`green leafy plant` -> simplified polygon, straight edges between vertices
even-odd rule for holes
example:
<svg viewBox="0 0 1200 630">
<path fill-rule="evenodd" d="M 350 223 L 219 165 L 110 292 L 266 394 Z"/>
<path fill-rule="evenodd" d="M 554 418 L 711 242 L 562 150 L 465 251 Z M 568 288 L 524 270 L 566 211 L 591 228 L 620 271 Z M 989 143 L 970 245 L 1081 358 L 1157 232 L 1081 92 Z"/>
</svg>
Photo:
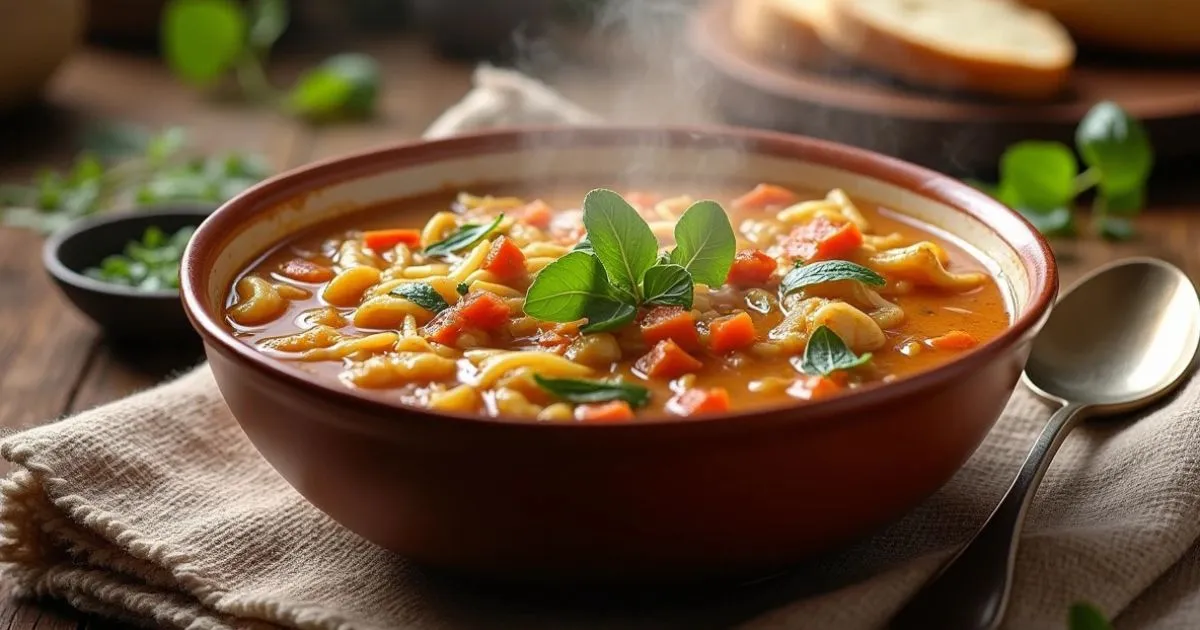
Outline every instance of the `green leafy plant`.
<svg viewBox="0 0 1200 630">
<path fill-rule="evenodd" d="M 99 266 L 86 269 L 84 274 L 94 279 L 109 283 L 132 287 L 146 291 L 169 289 L 178 289 L 180 261 L 185 247 L 195 230 L 192 226 L 181 229 L 169 236 L 159 228 L 152 226 L 145 231 L 141 240 L 129 242 L 122 253 L 104 258 Z"/>
<path fill-rule="evenodd" d="M 799 366 L 805 374 L 827 376 L 838 371 L 847 370 L 864 365 L 872 359 L 871 353 L 856 355 L 835 332 L 823 324 L 813 331 L 809 339 Z"/>
<path fill-rule="evenodd" d="M 1077 233 L 1073 210 L 1077 197 L 1088 190 L 1095 190 L 1092 214 L 1093 227 L 1098 234 L 1108 239 L 1128 239 L 1135 235 L 1132 219 L 1144 206 L 1146 194 L 1145 190 L 1153 165 L 1153 150 L 1143 126 L 1115 103 L 1106 101 L 1093 106 L 1076 129 L 1075 145 L 1086 169 L 1082 171 L 1071 148 L 1059 142 L 1027 141 L 1013 145 L 1002 155 L 1000 163 L 1000 181 L 991 193 L 1001 201 L 1020 212 L 1043 233 L 1053 236 L 1071 236 Z"/>
<path fill-rule="evenodd" d="M 272 48 L 287 28 L 290 20 L 290 7 L 287 0 L 249 0 L 245 3 L 229 0 L 169 0 L 164 9 L 160 25 L 163 53 L 168 66 L 181 80 L 201 88 L 211 87 L 232 73 L 245 99 L 271 104 L 306 119 L 321 120 L 368 117 L 373 114 L 380 86 L 380 70 L 375 60 L 369 56 L 353 53 L 335 55 L 302 75 L 289 90 L 280 92 L 268 79 L 265 68 Z"/>
<path fill-rule="evenodd" d="M 647 388 L 636 384 L 612 381 L 594 381 L 596 380 L 546 378 L 535 374 L 533 377 L 536 384 L 545 391 L 558 398 L 573 403 L 595 403 L 621 400 L 629 403 L 632 408 L 639 408 L 648 404 L 651 396 Z"/>
<path fill-rule="evenodd" d="M 125 209 L 175 202 L 222 203 L 269 175 L 269 169 L 261 157 L 249 154 L 229 153 L 207 156 L 196 156 L 186 152 L 187 136 L 182 128 L 169 128 L 155 135 L 138 128 L 114 126 L 94 130 L 85 139 L 85 148 L 66 171 L 43 170 L 27 183 L 0 186 L 0 224 L 51 232 L 78 218 L 116 208 Z"/>
<path fill-rule="evenodd" d="M 525 313 L 543 321 L 566 322 L 589 320 L 580 330 L 586 334 L 617 329 L 632 322 L 640 306 L 669 305 L 691 308 L 696 281 L 716 286 L 723 283 L 732 264 L 736 246 L 732 228 L 726 214 L 715 202 L 701 201 L 689 206 L 675 226 L 676 248 L 660 257 L 658 242 L 648 225 L 631 205 L 612 190 L 598 189 L 587 193 L 583 203 L 583 222 L 587 236 L 573 251 L 545 267 L 537 276 L 526 294 Z"/>
</svg>

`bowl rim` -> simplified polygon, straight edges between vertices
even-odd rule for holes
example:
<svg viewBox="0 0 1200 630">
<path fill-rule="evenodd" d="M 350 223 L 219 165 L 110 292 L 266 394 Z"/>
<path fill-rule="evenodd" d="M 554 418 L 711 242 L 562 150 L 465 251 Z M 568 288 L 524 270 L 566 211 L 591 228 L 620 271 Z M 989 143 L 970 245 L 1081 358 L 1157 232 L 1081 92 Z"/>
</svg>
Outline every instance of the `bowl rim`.
<svg viewBox="0 0 1200 630">
<path fill-rule="evenodd" d="M 271 380 L 305 391 L 367 416 L 388 417 L 393 428 L 412 421 L 505 427 L 537 431 L 642 431 L 679 426 L 749 427 L 771 421 L 806 422 L 835 418 L 857 409 L 875 407 L 950 383 L 963 370 L 975 370 L 1033 336 L 1048 316 L 1059 289 L 1058 267 L 1048 241 L 1021 215 L 966 183 L 919 166 L 867 150 L 796 134 L 714 125 L 601 125 L 573 126 L 521 126 L 472 132 L 439 139 L 420 139 L 381 146 L 321 160 L 270 177 L 223 204 L 203 222 L 187 246 L 181 263 L 181 292 L 185 312 L 209 348 Z M 1029 304 L 1000 335 L 947 362 L 890 383 L 882 383 L 848 395 L 815 402 L 789 403 L 696 418 L 654 417 L 631 423 L 535 423 L 524 420 L 443 411 L 362 395 L 334 380 L 318 376 L 266 355 L 238 339 L 217 314 L 221 305 L 210 305 L 207 300 L 208 264 L 215 260 L 231 234 L 286 200 L 300 198 L 334 184 L 436 161 L 506 150 L 528 150 L 534 146 L 573 147 L 633 146 L 648 137 L 666 140 L 667 146 L 728 148 L 731 144 L 753 153 L 805 161 L 882 181 L 943 204 L 982 223 L 1013 250 L 1029 277 Z M 542 141 L 530 144 L 531 136 Z"/>
<path fill-rule="evenodd" d="M 126 210 L 118 212 L 108 212 L 78 219 L 48 236 L 43 245 L 42 252 L 43 265 L 49 274 L 57 280 L 82 290 L 122 297 L 144 299 L 167 299 L 178 300 L 182 291 L 178 289 L 159 289 L 148 291 L 96 280 L 72 269 L 62 262 L 60 254 L 64 245 L 68 240 L 100 227 L 109 225 L 159 217 L 194 217 L 199 219 L 196 223 L 197 229 L 214 210 L 214 204 L 177 204 L 149 207 L 144 210 Z"/>
</svg>

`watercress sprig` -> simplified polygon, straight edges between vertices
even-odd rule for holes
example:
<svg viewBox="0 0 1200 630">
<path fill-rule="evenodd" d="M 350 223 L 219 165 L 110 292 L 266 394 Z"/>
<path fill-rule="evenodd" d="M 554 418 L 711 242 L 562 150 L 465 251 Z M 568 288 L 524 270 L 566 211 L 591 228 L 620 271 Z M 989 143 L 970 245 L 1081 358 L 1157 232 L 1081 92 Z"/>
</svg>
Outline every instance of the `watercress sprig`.
<svg viewBox="0 0 1200 630">
<path fill-rule="evenodd" d="M 689 207 L 680 218 L 674 230 L 677 247 L 663 255 L 659 255 L 659 244 L 649 226 L 629 203 L 612 190 L 598 189 L 587 193 L 582 206 L 586 236 L 572 251 L 540 271 L 526 294 L 525 313 L 543 321 L 568 322 L 588 319 L 581 332 L 592 333 L 616 329 L 632 322 L 640 306 L 668 305 L 692 308 L 695 282 L 716 286 L 724 282 L 732 265 L 736 244 L 732 227 L 723 209 L 713 201 L 700 201 Z"/>
<path fill-rule="evenodd" d="M 1106 101 L 1096 104 L 1078 125 L 1075 137 L 1076 148 L 1087 168 L 1081 172 L 1074 151 L 1060 142 L 1028 141 L 1015 144 L 1006 150 L 1000 160 L 1000 181 L 992 192 L 998 199 L 1021 213 L 1043 233 L 1052 236 L 1068 236 L 1076 233 L 1073 210 L 1076 197 L 1094 188 L 1096 193 L 1092 208 L 1094 230 L 1103 237 L 1111 239 L 1129 239 L 1135 234 L 1131 220 L 1144 206 L 1146 185 L 1153 166 L 1153 150 L 1143 126 L 1116 103 Z"/>
</svg>

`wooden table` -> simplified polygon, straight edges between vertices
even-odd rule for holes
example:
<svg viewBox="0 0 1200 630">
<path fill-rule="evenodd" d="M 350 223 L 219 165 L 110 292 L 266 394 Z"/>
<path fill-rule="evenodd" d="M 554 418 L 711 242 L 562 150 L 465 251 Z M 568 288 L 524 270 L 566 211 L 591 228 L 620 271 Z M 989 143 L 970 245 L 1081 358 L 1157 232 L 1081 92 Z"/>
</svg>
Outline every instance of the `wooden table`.
<svg viewBox="0 0 1200 630">
<path fill-rule="evenodd" d="M 149 126 L 186 125 L 200 150 L 234 149 L 260 151 L 279 169 L 381 143 L 415 138 L 442 110 L 462 96 L 470 84 L 470 66 L 435 59 L 421 42 L 404 38 L 367 49 L 382 59 L 388 83 L 379 120 L 365 124 L 314 129 L 267 111 L 212 103 L 175 83 L 154 58 L 92 49 L 75 56 L 58 74 L 48 93 L 48 106 L 1 124 L 6 139 L 0 145 L 0 172 L 4 181 L 27 176 L 44 164 L 64 165 L 75 152 L 75 134 L 92 120 L 126 120 Z M 0 431 L 29 427 L 110 401 L 159 382 L 173 371 L 189 365 L 175 353 L 142 352 L 132 356 L 116 354 L 50 284 L 40 263 L 41 240 L 23 231 L 0 228 Z M 1131 243 L 1111 244 L 1089 239 L 1057 244 L 1066 282 L 1104 261 L 1130 255 L 1154 255 L 1177 263 L 1195 277 L 1200 277 L 1200 181 L 1191 184 L 1178 177 L 1155 183 L 1152 192 L 1153 210 L 1139 220 L 1142 237 Z M 642 70 L 625 73 L 583 65 L 545 78 L 568 96 L 604 115 L 630 122 L 706 122 L 708 118 L 690 83 L 670 91 L 671 77 Z M 0 629 L 112 628 L 111 624 L 86 617 L 53 604 L 15 603 L 0 599 Z M 312 59 L 288 59 L 277 65 L 284 77 Z"/>
</svg>

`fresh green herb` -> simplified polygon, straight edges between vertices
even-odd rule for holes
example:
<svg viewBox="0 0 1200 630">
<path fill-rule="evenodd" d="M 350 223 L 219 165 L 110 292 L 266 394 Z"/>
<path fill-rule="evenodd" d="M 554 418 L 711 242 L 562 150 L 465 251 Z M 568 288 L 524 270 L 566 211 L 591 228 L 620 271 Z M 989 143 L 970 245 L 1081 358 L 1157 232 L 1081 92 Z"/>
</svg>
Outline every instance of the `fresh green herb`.
<svg viewBox="0 0 1200 630">
<path fill-rule="evenodd" d="M 723 209 L 714 201 L 698 201 L 686 210 L 675 226 L 674 233 L 677 245 L 670 255 L 670 260 L 690 273 L 694 281 L 714 287 L 722 285 L 726 280 L 735 255 L 736 243 L 733 230 Z"/>
<path fill-rule="evenodd" d="M 541 270 L 527 292 L 525 310 L 528 315 L 545 321 L 570 322 L 586 318 L 588 322 L 580 331 L 590 333 L 615 329 L 632 322 L 639 306 L 668 305 L 692 307 L 696 274 L 717 285 L 723 283 L 734 258 L 734 242 L 727 214 L 713 202 L 699 202 L 686 210 L 676 229 L 677 249 L 669 253 L 658 253 L 658 242 L 648 225 L 634 209 L 615 192 L 598 188 L 588 193 L 583 204 L 583 221 L 588 234 L 574 250 Z"/>
<path fill-rule="evenodd" d="M 990 194 L 1022 213 L 1039 231 L 1052 236 L 1069 236 L 1076 233 L 1072 210 L 1079 195 L 1095 187 L 1096 195 L 1093 204 L 1093 230 L 1104 238 L 1123 240 L 1136 236 L 1130 218 L 1141 211 L 1145 203 L 1145 190 L 1153 165 L 1153 151 L 1142 125 L 1116 104 L 1108 101 L 1095 104 L 1076 129 L 1076 148 L 1087 169 L 1081 172 L 1072 148 L 1057 142 L 1031 141 L 1018 143 L 1006 150 L 1000 160 L 1000 182 Z"/>
<path fill-rule="evenodd" d="M 456 292 L 460 295 L 465 296 L 469 291 L 469 286 L 465 283 L 459 283 L 456 287 Z"/>
<path fill-rule="evenodd" d="M 629 403 L 632 408 L 644 407 L 650 401 L 651 395 L 649 390 L 642 386 L 630 383 L 568 379 L 546 378 L 535 374 L 533 378 L 537 385 L 549 393 L 565 401 L 578 404 L 605 402 L 619 400 Z"/>
<path fill-rule="evenodd" d="M 837 260 L 828 260 L 795 267 L 782 279 L 780 291 L 783 296 L 812 285 L 845 280 L 855 280 L 871 286 L 879 287 L 886 284 L 885 278 L 867 267 L 849 261 Z"/>
<path fill-rule="evenodd" d="M 104 258 L 98 266 L 86 269 L 84 273 L 88 277 L 108 283 L 132 287 L 147 291 L 179 288 L 179 268 L 184 248 L 194 232 L 194 227 L 183 228 L 168 237 L 160 228 L 153 226 L 145 231 L 141 240 L 129 242 L 122 253 Z"/>
<path fill-rule="evenodd" d="M 473 224 L 467 224 L 460 226 L 457 230 L 441 241 L 432 244 L 424 249 L 424 253 L 431 256 L 442 256 L 471 247 L 483 240 L 496 229 L 504 218 L 504 214 L 500 214 L 490 223 L 485 225 Z"/>
<path fill-rule="evenodd" d="M 363 118 L 373 113 L 379 90 L 380 74 L 376 62 L 363 54 L 337 54 L 304 74 L 290 91 L 282 93 L 268 80 L 265 68 L 271 49 L 286 30 L 290 20 L 290 6 L 287 0 L 249 0 L 243 3 L 232 0 L 169 0 L 163 10 L 160 27 L 164 55 L 168 65 L 179 78 L 198 87 L 211 87 L 231 73 L 235 76 L 243 97 L 249 100 L 274 104 L 308 119 Z"/>
<path fill-rule="evenodd" d="M 134 128 L 117 126 L 93 131 L 85 139 L 87 148 L 79 154 L 73 166 L 64 172 L 42 171 L 29 184 L 3 186 L 0 190 L 0 224 L 51 232 L 80 217 L 117 208 L 139 207 L 168 202 L 222 203 L 266 177 L 270 172 L 264 161 L 256 156 L 235 154 L 194 157 L 185 153 L 186 133 L 180 128 L 169 128 L 156 135 Z"/>
<path fill-rule="evenodd" d="M 1112 630 L 1112 626 L 1104 614 L 1095 607 L 1086 603 L 1077 603 L 1071 606 L 1069 613 L 1069 630 Z"/>
<path fill-rule="evenodd" d="M 538 319 L 555 322 L 571 322 L 587 318 L 589 323 L 580 330 L 584 332 L 598 332 L 618 328 L 632 321 L 636 313 L 636 307 L 627 301 L 627 295 L 614 288 L 609 282 L 601 262 L 595 255 L 585 252 L 571 252 L 552 263 L 539 272 L 527 292 L 524 309 L 527 314 Z"/>
<path fill-rule="evenodd" d="M 826 326 L 821 325 L 811 335 L 809 339 L 799 366 L 802 371 L 807 374 L 826 376 L 837 371 L 851 369 L 865 364 L 873 357 L 869 352 L 859 356 L 848 348 L 839 336 Z"/>
<path fill-rule="evenodd" d="M 657 264 L 647 270 L 644 276 L 644 305 L 656 305 L 681 306 L 688 310 L 692 307 L 694 292 L 693 276 L 686 271 L 682 266 L 675 264 Z"/>
<path fill-rule="evenodd" d="M 392 295 L 403 298 L 435 314 L 447 309 L 449 305 L 440 293 L 438 293 L 429 283 L 406 283 L 398 286 L 389 292 Z"/>
</svg>

